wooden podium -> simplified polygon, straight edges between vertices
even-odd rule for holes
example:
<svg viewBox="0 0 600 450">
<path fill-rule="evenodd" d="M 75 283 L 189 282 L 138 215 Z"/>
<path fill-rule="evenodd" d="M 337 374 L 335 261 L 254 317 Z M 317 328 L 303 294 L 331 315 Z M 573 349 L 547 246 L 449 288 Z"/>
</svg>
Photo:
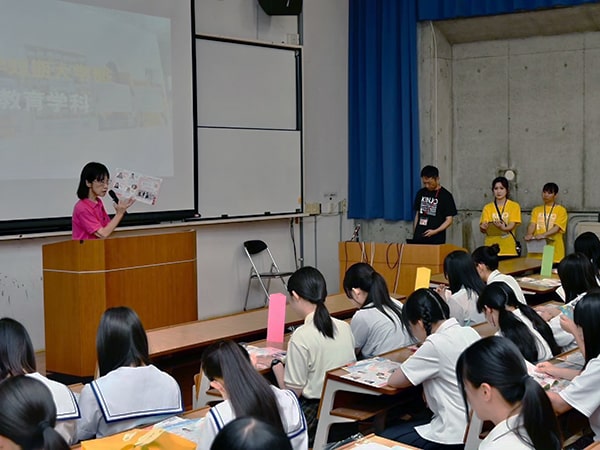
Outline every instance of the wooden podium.
<svg viewBox="0 0 600 450">
<path fill-rule="evenodd" d="M 355 242 L 339 242 L 340 286 L 343 287 L 343 281 L 346 270 L 352 265 L 359 262 L 365 262 L 370 264 L 385 278 L 388 288 L 391 292 L 408 296 L 413 292 L 416 278 L 416 271 L 418 267 L 429 267 L 433 274 L 443 272 L 443 261 L 448 254 L 456 250 L 467 250 L 451 244 L 431 245 L 391 243 Z"/>
<path fill-rule="evenodd" d="M 43 245 L 43 268 L 46 371 L 83 377 L 93 375 L 96 363 L 95 339 L 100 317 L 107 308 L 118 306 L 127 306 L 135 310 L 140 317 L 145 328 L 149 329 L 197 320 L 196 236 L 194 231 L 176 233 L 115 238 L 103 240 L 68 241 Z"/>
</svg>

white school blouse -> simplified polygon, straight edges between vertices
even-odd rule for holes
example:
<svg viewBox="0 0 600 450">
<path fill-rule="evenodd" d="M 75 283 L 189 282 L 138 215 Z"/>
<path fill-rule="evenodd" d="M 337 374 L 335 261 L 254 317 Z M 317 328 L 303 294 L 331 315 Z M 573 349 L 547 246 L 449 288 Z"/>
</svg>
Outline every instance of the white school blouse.
<svg viewBox="0 0 600 450">
<path fill-rule="evenodd" d="M 77 425 L 77 433 L 79 440 L 110 435 L 138 426 L 157 422 L 165 418 L 182 412 L 183 408 L 179 386 L 171 376 L 152 365 L 136 367 L 120 367 L 84 386 L 79 398 L 79 403 L 81 415 Z"/>
<path fill-rule="evenodd" d="M 519 310 L 515 309 L 512 313 L 516 316 L 527 326 L 533 335 L 535 339 L 538 357 L 537 363 L 538 362 L 546 361 L 554 357 L 553 356 L 551 349 L 547 342 L 542 336 L 535 328 L 530 320 Z"/>
<path fill-rule="evenodd" d="M 485 322 L 485 314 L 477 312 L 477 304 L 478 296 L 476 292 L 468 290 L 463 286 L 456 292 L 452 294 L 450 290 L 446 289 L 445 293 L 447 302 L 450 310 L 450 316 L 456 318 L 459 323 L 464 326 Z"/>
<path fill-rule="evenodd" d="M 293 392 L 288 390 L 282 390 L 272 386 L 279 409 L 284 428 L 294 450 L 306 450 L 308 447 L 308 439 L 307 428 L 305 418 L 297 398 Z M 235 413 L 229 400 L 225 400 L 211 408 L 208 414 L 201 422 L 199 429 L 199 441 L 197 450 L 209 450 L 215 437 L 224 426 L 236 418 Z"/>
<path fill-rule="evenodd" d="M 568 351 L 576 347 L 577 347 L 576 341 L 574 335 L 562 329 L 560 325 L 560 314 L 551 319 L 548 323 L 553 333 L 553 335 L 557 343 L 561 348 L 563 352 Z M 577 304 L 586 293 L 582 293 L 566 304 L 572 308 Z"/>
<path fill-rule="evenodd" d="M 523 442 L 515 432 L 517 428 L 522 436 L 530 442 L 529 436 L 524 428 L 519 425 L 519 418 L 517 414 L 497 424 L 480 444 L 479 446 L 479 450 L 535 450 L 534 447 Z"/>
<path fill-rule="evenodd" d="M 384 305 L 383 307 L 388 315 L 388 317 L 372 305 L 368 305 L 356 311 L 351 321 L 351 328 L 355 343 L 355 347 L 359 349 L 363 358 L 368 358 L 409 345 L 412 341 L 401 322 L 397 314 L 390 308 Z M 401 311 L 402 303 L 394 299 L 392 300 Z"/>
<path fill-rule="evenodd" d="M 600 356 L 590 360 L 581 374 L 573 379 L 559 394 L 567 403 L 589 418 L 590 426 L 595 435 L 593 440 L 600 441 L 600 393 L 599 389 L 600 373 Z"/>
<path fill-rule="evenodd" d="M 414 385 L 423 384 L 424 394 L 428 405 L 433 413 L 433 417 L 430 423 L 414 428 L 422 438 L 437 443 L 451 445 L 462 444 L 467 424 L 464 401 L 458 384 L 455 370 L 457 361 L 462 351 L 476 341 L 480 339 L 480 335 L 470 327 L 462 327 L 453 317 L 442 323 L 435 333 L 430 334 L 417 351 L 402 364 L 401 369 L 409 381 Z"/>
<path fill-rule="evenodd" d="M 520 302 L 524 304 L 528 304 L 527 303 L 522 290 L 515 278 L 510 275 L 504 274 L 497 270 L 492 271 L 487 280 L 487 285 L 488 285 L 494 282 L 503 282 L 507 284 L 513 291 Z"/>
<path fill-rule="evenodd" d="M 50 391 L 56 406 L 57 414 L 55 429 L 65 440 L 70 445 L 77 442 L 76 435 L 76 421 L 80 416 L 79 408 L 73 392 L 66 385 L 49 379 L 39 373 L 35 372 L 26 375 L 43 383 Z"/>
</svg>

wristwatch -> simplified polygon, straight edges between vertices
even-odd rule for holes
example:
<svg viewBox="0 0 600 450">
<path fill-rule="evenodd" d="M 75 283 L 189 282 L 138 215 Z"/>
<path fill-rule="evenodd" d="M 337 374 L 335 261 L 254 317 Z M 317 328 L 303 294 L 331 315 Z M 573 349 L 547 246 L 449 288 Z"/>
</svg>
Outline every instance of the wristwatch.
<svg viewBox="0 0 600 450">
<path fill-rule="evenodd" d="M 275 358 L 273 359 L 272 359 L 270 367 L 271 367 L 271 369 L 275 366 L 279 364 L 283 364 L 283 363 L 280 359 L 276 358 Z"/>
</svg>

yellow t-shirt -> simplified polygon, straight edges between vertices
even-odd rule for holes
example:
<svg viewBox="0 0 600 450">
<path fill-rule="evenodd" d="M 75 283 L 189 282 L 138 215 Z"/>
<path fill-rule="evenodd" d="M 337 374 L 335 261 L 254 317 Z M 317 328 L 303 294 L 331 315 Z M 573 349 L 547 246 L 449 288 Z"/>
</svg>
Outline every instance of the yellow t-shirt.
<svg viewBox="0 0 600 450">
<path fill-rule="evenodd" d="M 511 234 L 496 227 L 492 222 L 499 220 L 499 215 L 494 202 L 485 205 L 482 212 L 480 223 L 489 222 L 484 244 L 490 246 L 497 243 L 500 247 L 499 256 L 517 256 L 515 240 Z M 518 226 L 521 222 L 521 211 L 520 206 L 517 202 L 507 199 L 503 208 L 499 208 L 502 216 L 502 220 L 507 224 L 514 221 Z M 516 226 L 511 232 L 516 236 Z"/>
<path fill-rule="evenodd" d="M 539 235 L 544 233 L 555 225 L 559 227 L 559 231 L 546 240 L 547 245 L 554 245 L 554 255 L 553 262 L 558 263 L 564 258 L 565 254 L 564 238 L 563 236 L 566 231 L 568 219 L 568 215 L 565 207 L 561 205 L 556 205 L 548 207 L 543 205 L 533 208 L 531 215 L 531 223 L 535 223 L 536 227 L 533 235 Z M 528 257 L 542 259 L 542 253 L 529 253 Z"/>
</svg>

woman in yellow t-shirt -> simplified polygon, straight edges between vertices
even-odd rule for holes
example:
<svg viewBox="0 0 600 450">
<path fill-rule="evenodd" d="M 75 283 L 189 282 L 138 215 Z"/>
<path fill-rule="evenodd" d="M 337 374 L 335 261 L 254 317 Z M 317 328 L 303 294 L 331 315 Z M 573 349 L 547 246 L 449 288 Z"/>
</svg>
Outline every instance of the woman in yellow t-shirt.
<svg viewBox="0 0 600 450">
<path fill-rule="evenodd" d="M 516 228 L 521 222 L 521 209 L 518 203 L 509 199 L 509 185 L 508 180 L 504 177 L 496 177 L 492 183 L 492 191 L 494 195 L 494 201 L 485 205 L 482 212 L 480 222 L 480 231 L 486 235 L 485 240 L 485 245 L 490 246 L 494 244 L 498 244 L 500 248 L 499 257 L 514 257 L 518 256 L 516 248 Z"/>
</svg>

